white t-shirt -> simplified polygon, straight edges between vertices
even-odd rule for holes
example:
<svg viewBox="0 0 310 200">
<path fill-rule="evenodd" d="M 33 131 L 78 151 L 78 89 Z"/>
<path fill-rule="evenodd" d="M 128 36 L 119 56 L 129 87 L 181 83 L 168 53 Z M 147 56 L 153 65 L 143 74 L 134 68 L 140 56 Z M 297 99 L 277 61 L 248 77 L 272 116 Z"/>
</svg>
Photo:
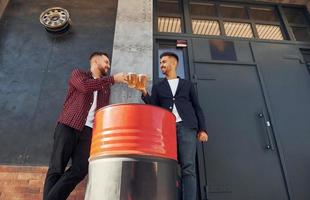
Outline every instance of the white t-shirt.
<svg viewBox="0 0 310 200">
<path fill-rule="evenodd" d="M 175 79 L 172 79 L 168 80 L 169 85 L 174 98 L 175 96 L 179 81 L 179 78 Z M 182 119 L 179 114 L 175 105 L 174 103 L 173 106 L 172 112 L 175 116 L 176 118 L 176 122 L 178 122 L 182 121 Z"/>
<path fill-rule="evenodd" d="M 93 102 L 88 114 L 87 119 L 85 125 L 91 128 L 93 128 L 94 116 L 97 105 L 97 95 L 98 91 L 94 91 L 93 94 Z"/>
</svg>

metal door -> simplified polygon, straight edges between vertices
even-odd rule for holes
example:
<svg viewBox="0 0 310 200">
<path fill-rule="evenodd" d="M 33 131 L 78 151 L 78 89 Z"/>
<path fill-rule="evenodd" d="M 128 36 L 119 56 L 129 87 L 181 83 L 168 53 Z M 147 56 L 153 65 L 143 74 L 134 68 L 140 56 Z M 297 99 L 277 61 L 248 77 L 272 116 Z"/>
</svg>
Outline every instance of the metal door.
<svg viewBox="0 0 310 200">
<path fill-rule="evenodd" d="M 308 63 L 309 59 L 306 47 L 301 51 L 299 45 L 289 44 L 256 43 L 252 44 L 254 55 L 260 67 L 270 102 L 270 106 L 271 116 L 280 154 L 284 164 L 284 169 L 289 185 L 291 200 L 310 200 L 310 194 L 309 187 L 310 183 L 310 147 L 309 143 L 310 139 L 310 125 L 309 121 L 310 111 L 310 80 Z"/>
<path fill-rule="evenodd" d="M 258 65 L 250 59 L 251 53 L 238 47 L 243 46 L 244 48 L 247 44 L 242 44 L 236 47 L 236 55 L 225 52 L 224 57 L 226 61 L 219 61 L 212 60 L 211 56 L 210 46 L 206 45 L 208 41 L 204 39 L 195 39 L 192 43 L 192 66 L 190 72 L 194 82 L 196 82 L 198 95 L 200 103 L 206 115 L 206 121 L 209 134 L 209 142 L 200 147 L 199 163 L 204 162 L 206 168 L 201 170 L 201 164 L 199 164 L 199 175 L 200 185 L 206 184 L 206 192 L 202 195 L 202 199 L 227 200 L 270 200 L 279 199 L 284 200 L 289 199 L 288 191 L 286 184 L 272 124 L 266 104 L 266 98 L 262 84 L 261 73 Z M 240 62 L 242 55 L 246 62 Z M 206 180 L 202 177 L 204 169 Z M 229 59 L 237 59 L 234 61 L 229 61 Z M 234 50 L 234 46 L 229 48 Z"/>
<path fill-rule="evenodd" d="M 224 63 L 220 64 L 203 62 L 195 62 L 194 67 L 200 103 L 206 115 L 206 119 L 209 135 L 209 142 L 203 147 L 204 151 L 206 163 L 207 191 L 208 199 L 220 200 L 224 199 L 235 200 L 272 200 L 277 199 L 286 200 L 288 197 L 284 179 L 276 145 L 275 144 L 272 126 L 266 106 L 256 65 L 243 65 Z"/>
</svg>

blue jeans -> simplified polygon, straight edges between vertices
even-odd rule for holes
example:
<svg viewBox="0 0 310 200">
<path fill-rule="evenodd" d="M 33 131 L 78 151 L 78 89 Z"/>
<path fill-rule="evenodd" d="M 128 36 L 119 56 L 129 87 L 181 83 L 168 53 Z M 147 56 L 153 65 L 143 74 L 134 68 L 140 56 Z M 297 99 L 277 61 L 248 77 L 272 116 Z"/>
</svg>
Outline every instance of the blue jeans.
<svg viewBox="0 0 310 200">
<path fill-rule="evenodd" d="M 197 187 L 196 176 L 195 157 L 196 159 L 196 140 L 197 130 L 192 128 L 188 128 L 184 126 L 182 122 L 178 123 L 177 124 L 177 137 L 178 157 L 179 163 L 181 167 L 182 181 L 182 200 L 196 200 Z"/>
</svg>

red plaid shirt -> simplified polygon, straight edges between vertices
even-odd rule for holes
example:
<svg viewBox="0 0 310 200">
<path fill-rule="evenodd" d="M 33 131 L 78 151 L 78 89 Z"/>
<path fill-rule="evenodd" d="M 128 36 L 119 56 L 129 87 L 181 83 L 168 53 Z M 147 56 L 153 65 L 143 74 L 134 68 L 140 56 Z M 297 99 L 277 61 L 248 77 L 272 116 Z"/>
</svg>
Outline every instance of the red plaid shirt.
<svg viewBox="0 0 310 200">
<path fill-rule="evenodd" d="M 63 107 L 63 109 L 59 117 L 58 122 L 65 124 L 73 128 L 81 131 L 84 128 L 89 111 L 93 102 L 93 92 L 98 90 L 97 101 L 97 105 L 96 110 L 109 104 L 110 90 L 110 85 L 114 84 L 114 80 L 113 76 L 106 77 L 102 77 L 97 79 L 93 79 L 90 71 L 86 72 L 78 69 L 74 69 L 71 74 L 69 81 L 68 91 Z"/>
</svg>

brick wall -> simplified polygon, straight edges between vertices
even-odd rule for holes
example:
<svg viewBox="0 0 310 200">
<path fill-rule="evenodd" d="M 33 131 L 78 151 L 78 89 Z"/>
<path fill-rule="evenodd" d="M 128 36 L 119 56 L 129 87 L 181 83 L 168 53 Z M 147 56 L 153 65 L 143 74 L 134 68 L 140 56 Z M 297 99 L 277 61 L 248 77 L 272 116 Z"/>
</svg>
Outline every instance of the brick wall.
<svg viewBox="0 0 310 200">
<path fill-rule="evenodd" d="M 38 200 L 42 199 L 43 185 L 47 169 L 47 167 L 35 166 L 18 166 L 4 165 L 0 165 L 0 200 Z M 68 200 L 84 200 L 84 194 L 87 182 L 86 180 L 81 182 L 71 194 Z"/>
</svg>

